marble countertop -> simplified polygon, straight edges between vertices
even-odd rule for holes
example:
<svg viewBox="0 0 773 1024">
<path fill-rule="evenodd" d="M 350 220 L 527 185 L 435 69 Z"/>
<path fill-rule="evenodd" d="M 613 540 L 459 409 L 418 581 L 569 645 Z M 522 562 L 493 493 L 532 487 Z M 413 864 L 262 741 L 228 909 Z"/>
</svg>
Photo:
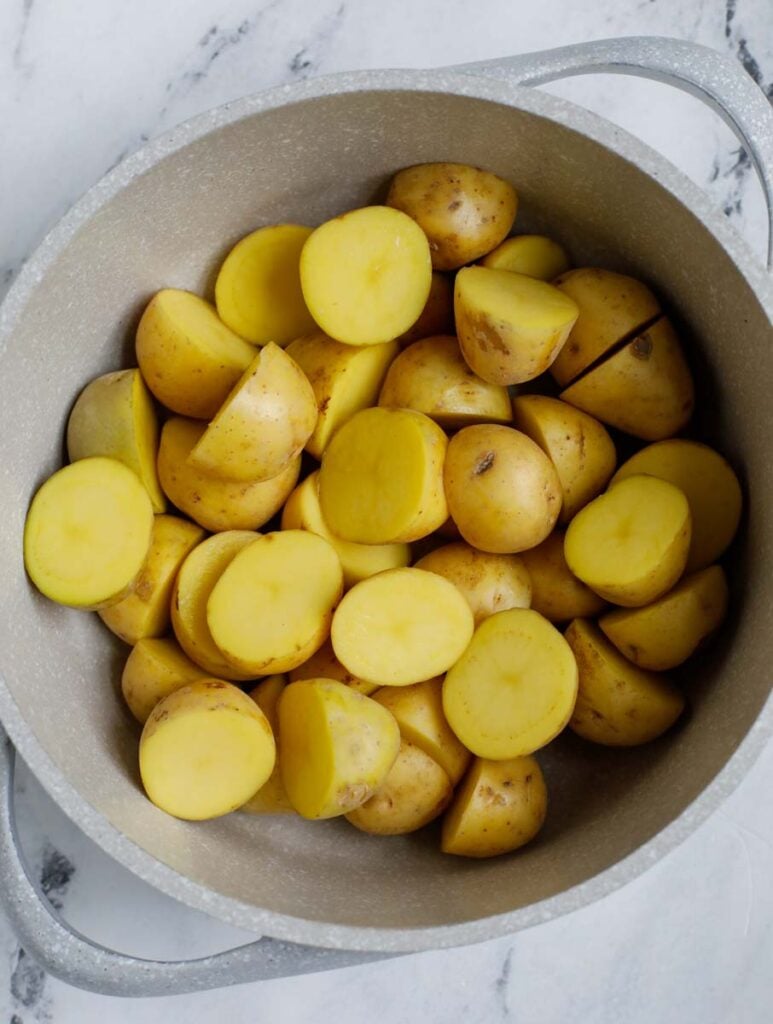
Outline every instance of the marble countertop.
<svg viewBox="0 0 773 1024">
<path fill-rule="evenodd" d="M 170 0 L 3 0 L 0 11 L 0 296 L 43 234 L 89 185 L 144 141 L 196 112 L 264 87 L 331 71 L 366 67 L 437 66 L 614 35 L 667 34 L 702 42 L 736 56 L 773 98 L 773 7 L 770 0 L 483 0 Z M 642 1024 L 763 1024 L 773 1017 L 773 749 L 768 749 L 740 788 L 689 840 L 644 876 L 597 904 L 519 935 L 463 949 L 429 953 L 347 970 L 190 996 L 125 1002 L 78 991 L 44 975 L 25 954 L 0 918 L 0 1009 L 9 1024 L 178 1021 L 194 1024 L 221 1017 L 237 1024 L 267 1020 L 291 1024 L 372 1020 L 390 1024 L 408 1022 Z M 250 938 L 163 897 L 108 859 L 66 819 L 24 769 L 18 783 L 20 827 L 26 851 L 47 893 L 76 927 L 102 943 L 143 956 L 179 958 L 227 948 Z M 729 130 L 693 100 L 651 83 L 596 77 L 551 86 L 552 90 L 600 112 L 651 143 L 700 183 L 760 253 L 765 241 L 759 189 Z"/>
</svg>

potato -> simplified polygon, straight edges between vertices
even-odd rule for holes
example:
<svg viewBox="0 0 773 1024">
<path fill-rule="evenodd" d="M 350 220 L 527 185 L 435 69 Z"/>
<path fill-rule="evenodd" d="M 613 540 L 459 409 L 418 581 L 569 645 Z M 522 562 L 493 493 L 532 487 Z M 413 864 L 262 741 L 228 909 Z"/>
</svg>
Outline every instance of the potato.
<svg viewBox="0 0 773 1024">
<path fill-rule="evenodd" d="M 579 671 L 579 687 L 577 701 L 570 723 L 570 728 L 585 739 L 607 746 L 634 746 L 653 740 L 671 727 L 685 708 L 685 698 L 667 678 L 632 665 L 608 642 L 595 625 L 579 618 L 570 624 L 565 636 L 574 654 Z"/>
<path fill-rule="evenodd" d="M 384 685 L 405 686 L 435 677 L 450 668 L 463 652 L 473 634 L 473 616 L 468 604 L 455 586 L 436 574 L 413 568 L 400 568 L 381 573 L 358 584 L 345 595 L 332 618 L 331 639 L 336 656 L 347 669 L 360 679 Z"/>
<path fill-rule="evenodd" d="M 694 405 L 694 384 L 677 335 L 667 318 L 663 318 L 568 387 L 559 397 L 566 402 L 629 434 L 648 441 L 662 440 L 680 431 L 690 419 Z"/>
<path fill-rule="evenodd" d="M 635 474 L 648 474 L 672 483 L 685 493 L 690 507 L 692 522 L 692 534 L 687 564 L 688 573 L 704 568 L 722 555 L 735 536 L 740 520 L 742 508 L 742 493 L 738 479 L 731 466 L 720 454 L 704 444 L 690 440 L 675 438 L 650 445 L 638 452 L 620 467 L 613 478 L 613 483 Z"/>
<path fill-rule="evenodd" d="M 489 617 L 478 626 L 468 647 L 448 672 L 443 684 L 443 709 L 449 724 L 464 746 L 477 756 L 497 760 L 506 760 L 529 754 L 545 745 L 564 729 L 572 713 L 577 693 L 577 668 L 571 651 L 561 634 L 542 616 L 530 609 L 510 609 Z"/>
<path fill-rule="evenodd" d="M 440 335 L 451 334 L 455 331 L 453 309 L 453 286 L 449 278 L 440 272 L 433 271 L 429 295 L 422 311 L 415 323 L 397 339 L 402 348 L 422 338 Z"/>
<path fill-rule="evenodd" d="M 313 432 L 317 419 L 317 403 L 309 381 L 294 360 L 275 344 L 269 342 L 260 351 L 199 439 L 188 457 L 189 466 L 208 475 L 229 480 L 254 483 L 275 479 L 298 457 Z"/>
<path fill-rule="evenodd" d="M 214 532 L 233 530 L 254 530 L 265 524 L 280 509 L 297 482 L 301 464 L 300 455 L 291 461 L 280 474 L 272 479 L 255 483 L 216 479 L 198 470 L 188 462 L 188 457 L 206 430 L 205 423 L 173 416 L 163 426 L 159 451 L 158 470 L 163 489 L 173 504 L 207 530 Z"/>
<path fill-rule="evenodd" d="M 616 451 L 613 441 L 603 426 L 592 417 L 557 399 L 538 395 L 521 395 L 513 399 L 514 426 L 534 440 L 547 455 L 555 467 L 561 486 L 563 499 L 559 522 L 568 523 L 578 511 L 605 489 L 616 466 Z"/>
<path fill-rule="evenodd" d="M 537 545 L 552 531 L 561 509 L 561 487 L 555 468 L 539 446 L 523 433 L 502 425 L 477 425 L 463 428 L 450 441 L 444 467 L 444 482 L 449 511 L 463 538 L 471 546 L 490 553 L 517 553 Z"/>
<path fill-rule="evenodd" d="M 170 600 L 175 579 L 180 566 L 190 551 L 204 539 L 205 533 L 199 526 L 173 515 L 159 515 L 155 517 L 150 545 L 145 561 L 131 593 L 118 603 L 100 611 L 100 618 L 109 629 L 127 643 L 134 644 L 141 639 L 161 636 L 168 631 L 170 623 Z"/>
<path fill-rule="evenodd" d="M 166 510 L 166 500 L 159 483 L 156 466 L 159 430 L 157 417 L 151 397 L 138 369 L 128 369 L 105 374 L 92 380 L 80 394 L 69 416 L 67 427 L 67 442 L 68 456 L 71 462 L 90 456 L 103 456 L 113 458 L 125 464 L 137 474 L 150 496 L 154 512 L 161 513 Z"/>
<path fill-rule="evenodd" d="M 235 333 L 258 346 L 273 342 L 282 347 L 295 338 L 314 330 L 315 324 L 304 302 L 300 282 L 299 266 L 301 250 L 313 229 L 293 224 L 279 224 L 258 229 L 240 240 L 227 256 L 217 276 L 215 287 L 215 302 L 220 319 Z"/>
<path fill-rule="evenodd" d="M 357 412 L 376 403 L 387 369 L 399 350 L 397 343 L 392 341 L 377 345 L 357 346 L 345 345 L 319 332 L 293 341 L 286 350 L 305 374 L 311 384 L 319 410 L 316 426 L 304 447 L 315 459 L 320 459 L 333 433 Z"/>
<path fill-rule="evenodd" d="M 155 295 L 143 313 L 136 335 L 136 353 L 139 366 L 146 383 L 157 399 L 174 412 L 195 418 L 208 419 L 214 415 L 232 388 L 255 357 L 255 348 L 228 329 L 220 320 L 210 304 L 192 293 L 175 289 L 164 289 Z"/>
<path fill-rule="evenodd" d="M 470 762 L 471 755 L 450 728 L 444 714 L 442 704 L 442 678 L 435 678 L 405 687 L 382 687 L 373 695 L 373 699 L 389 710 L 397 722 L 403 739 L 422 750 L 443 769 L 453 785 L 459 781 Z"/>
<path fill-rule="evenodd" d="M 598 360 L 623 339 L 636 334 L 661 313 L 660 302 L 646 285 L 636 279 L 607 270 L 593 267 L 570 270 L 553 283 L 575 302 L 579 310 L 579 315 L 566 343 L 551 367 L 551 374 L 560 386 L 565 386 Z"/>
<path fill-rule="evenodd" d="M 528 573 L 531 585 L 531 607 L 551 622 L 558 623 L 581 617 L 593 617 L 605 609 L 606 602 L 572 574 L 566 562 L 564 551 L 565 533 L 561 530 L 556 530 L 537 547 L 522 553 L 520 557 Z"/>
<path fill-rule="evenodd" d="M 185 655 L 172 638 L 144 638 L 137 641 L 130 653 L 123 670 L 121 684 L 123 696 L 131 712 L 140 723 L 144 724 L 154 707 L 160 700 L 189 683 L 205 677 L 207 673 Z"/>
<path fill-rule="evenodd" d="M 485 858 L 513 851 L 530 841 L 541 829 L 547 813 L 547 791 L 541 770 L 535 758 L 530 755 L 501 761 L 476 758 L 444 818 L 441 837 L 441 849 L 444 853 L 470 857 Z"/>
<path fill-rule="evenodd" d="M 456 338 L 451 336 L 437 336 L 418 341 L 408 347 L 393 361 L 387 373 L 378 401 L 381 407 L 410 408 L 426 414 L 443 427 L 453 429 L 475 422 L 509 423 L 512 419 L 512 410 L 509 396 L 506 388 L 484 381 L 475 375 L 464 360 Z"/>
<path fill-rule="evenodd" d="M 332 613 L 342 594 L 343 578 L 340 562 L 333 548 L 326 540 L 305 531 L 290 530 L 263 535 L 237 553 L 215 584 L 207 602 L 207 623 L 214 641 L 228 663 L 241 672 L 257 675 L 285 672 L 303 663 L 319 648 L 329 634 Z"/>
<path fill-rule="evenodd" d="M 632 662 L 645 669 L 663 671 L 676 667 L 692 655 L 710 634 L 717 629 L 726 615 L 728 602 L 728 586 L 723 569 L 718 564 L 684 577 L 668 594 L 651 604 L 640 608 L 615 610 L 601 617 L 598 624 L 609 640 Z"/>
<path fill-rule="evenodd" d="M 245 694 L 228 682 L 203 678 L 178 689 L 157 704 L 145 724 L 140 741 L 139 766 L 143 785 L 150 800 L 167 813 L 186 820 L 202 820 L 221 816 L 243 805 L 270 777 L 275 761 L 275 744 L 270 725 L 260 708 Z"/>
<path fill-rule="evenodd" d="M 175 635 L 183 651 L 208 674 L 231 680 L 243 681 L 254 678 L 255 673 L 239 671 L 226 661 L 214 642 L 207 623 L 206 611 L 209 598 L 215 584 L 237 553 L 257 539 L 259 535 L 252 531 L 225 531 L 207 539 L 191 552 L 181 566 L 174 584 L 171 602 L 171 619 Z"/>
<path fill-rule="evenodd" d="M 519 556 L 481 552 L 462 542 L 444 545 L 426 555 L 415 563 L 415 567 L 436 573 L 454 584 L 467 601 L 473 613 L 475 626 L 491 614 L 514 607 L 529 607 L 531 596 L 531 583 L 524 564 Z"/>
<path fill-rule="evenodd" d="M 319 478 L 319 499 L 324 520 L 337 537 L 361 544 L 386 544 L 410 542 L 430 534 L 445 521 L 449 513 L 443 486 L 443 466 L 448 441 L 441 428 L 428 417 L 416 411 L 372 408 L 357 413 L 337 431 L 324 453 Z"/>
<path fill-rule="evenodd" d="M 519 273 L 545 281 L 551 281 L 569 269 L 569 260 L 564 250 L 559 244 L 547 237 L 538 235 L 521 235 L 511 238 L 507 238 L 481 261 L 483 266 L 492 269 L 504 270 Z"/>
<path fill-rule="evenodd" d="M 369 698 L 334 680 L 318 679 L 291 683 L 286 688 L 279 706 L 279 741 L 281 777 L 291 804 L 302 817 L 313 819 L 328 818 L 348 813 L 365 802 L 384 782 L 399 752 L 400 736 L 397 724 L 389 712 Z"/>
<path fill-rule="evenodd" d="M 150 545 L 154 518 L 150 499 L 138 476 L 123 463 L 113 459 L 95 456 L 77 461 L 53 474 L 37 491 L 28 510 L 24 532 L 24 563 L 30 579 L 45 596 L 59 603 L 82 609 L 99 609 L 121 601 L 131 590 L 141 570 Z"/>
<path fill-rule="evenodd" d="M 331 642 L 328 638 L 317 651 L 301 665 L 291 670 L 289 674 L 290 682 L 302 680 L 322 678 L 336 680 L 365 695 L 369 696 L 379 689 L 378 684 L 367 682 L 356 677 L 345 668 L 335 655 Z"/>
<path fill-rule="evenodd" d="M 421 749 L 402 740 L 397 758 L 382 784 L 366 802 L 346 815 L 347 820 L 359 830 L 375 835 L 398 835 L 416 831 L 440 815 L 451 800 L 453 788 L 444 770 Z"/>
<path fill-rule="evenodd" d="M 493 249 L 508 235 L 515 218 L 518 203 L 516 191 L 508 182 L 490 172 L 468 165 L 453 163 L 427 163 L 405 168 L 393 176 L 386 203 L 407 214 L 417 222 L 429 239 L 433 267 L 438 270 L 451 270 L 477 259 Z"/>
<path fill-rule="evenodd" d="M 509 385 L 530 381 L 548 369 L 563 345 L 577 317 L 577 307 L 571 299 L 551 284 L 514 272 L 472 266 L 459 271 L 456 277 L 454 307 L 458 339 L 466 362 L 479 377 L 494 384 Z"/>
<path fill-rule="evenodd" d="M 686 496 L 677 487 L 654 477 L 637 475 L 618 482 L 582 510 L 570 524 L 565 537 L 565 558 L 571 572 L 603 598 L 625 607 L 639 607 L 650 603 L 671 589 L 685 569 L 691 534 L 691 516 Z"/>
<path fill-rule="evenodd" d="M 258 814 L 267 813 L 293 813 L 293 808 L 285 791 L 281 776 L 278 750 L 277 746 L 277 759 L 271 774 L 267 780 L 255 794 L 239 809 L 248 813 Z M 270 725 L 276 742 L 279 732 L 279 723 L 278 704 L 287 683 L 285 675 L 272 675 L 262 680 L 248 694 L 264 713 Z"/>
<path fill-rule="evenodd" d="M 385 206 L 373 206 L 351 211 L 326 222 L 315 230 L 305 244 L 301 255 L 300 272 L 304 299 L 317 325 L 332 338 L 351 345 L 368 345 L 392 341 L 411 327 L 423 311 L 430 291 L 432 266 L 428 241 L 421 229 L 405 214 Z"/>
</svg>

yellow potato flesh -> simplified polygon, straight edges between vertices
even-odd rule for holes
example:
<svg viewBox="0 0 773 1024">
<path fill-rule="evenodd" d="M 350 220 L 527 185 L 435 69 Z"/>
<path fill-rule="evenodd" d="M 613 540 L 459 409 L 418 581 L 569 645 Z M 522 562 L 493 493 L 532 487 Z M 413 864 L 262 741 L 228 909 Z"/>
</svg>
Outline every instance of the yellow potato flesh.
<svg viewBox="0 0 773 1024">
<path fill-rule="evenodd" d="M 314 329 L 314 322 L 303 299 L 300 282 L 299 266 L 301 249 L 313 229 L 293 224 L 281 224 L 258 229 L 239 241 L 226 258 L 219 272 L 215 286 L 215 298 L 218 314 L 227 327 L 253 344 L 264 345 L 271 341 L 282 347 L 295 338 Z"/>
<path fill-rule="evenodd" d="M 256 675 L 284 672 L 300 665 L 318 649 L 329 634 L 332 612 L 342 593 L 343 577 L 339 559 L 331 545 L 322 538 L 304 531 L 290 530 L 262 536 L 236 554 L 214 586 L 207 603 L 207 621 L 213 640 L 227 661 L 238 670 Z"/>
<path fill-rule="evenodd" d="M 383 783 L 398 754 L 400 743 L 399 728 L 390 713 L 369 698 L 334 680 L 317 679 L 291 683 L 285 689 L 279 707 L 279 738 L 281 775 L 285 790 L 295 810 L 304 817 L 312 819 L 328 818 L 348 813 L 365 802 Z"/>
<path fill-rule="evenodd" d="M 191 682 L 204 677 L 208 674 L 185 655 L 174 640 L 167 638 L 145 638 L 138 641 L 132 649 L 123 670 L 121 684 L 123 696 L 131 712 L 140 723 L 144 724 L 155 706 L 160 700 Z"/>
<path fill-rule="evenodd" d="M 466 651 L 446 675 L 443 686 L 443 708 L 449 724 L 465 747 L 480 757 L 502 760 L 523 756 L 542 747 L 563 730 L 571 716 L 577 692 L 577 668 L 572 653 L 563 637 L 546 619 L 530 609 L 511 609 L 492 616 L 481 623 Z"/>
<path fill-rule="evenodd" d="M 552 281 L 569 269 L 569 260 L 563 248 L 550 238 L 538 235 L 522 235 L 507 239 L 481 260 L 483 267 L 519 273 L 545 281 Z"/>
<path fill-rule="evenodd" d="M 613 478 L 613 483 L 632 475 L 647 474 L 672 483 L 684 492 L 690 506 L 692 521 L 692 533 L 687 568 L 690 572 L 706 567 L 722 555 L 731 542 L 738 528 L 742 509 L 742 493 L 738 478 L 729 464 L 720 454 L 708 446 L 692 440 L 671 439 L 650 445 L 637 453 L 621 466 Z"/>
<path fill-rule="evenodd" d="M 340 538 L 363 544 L 380 544 L 409 542 L 428 535 L 445 521 L 449 513 L 443 486 L 443 465 L 448 441 L 441 428 L 428 417 L 412 410 L 392 410 L 372 408 L 359 412 L 338 430 L 325 451 L 319 477 L 319 497 L 323 516 L 330 529 Z"/>
<path fill-rule="evenodd" d="M 682 491 L 671 484 L 651 476 L 637 475 L 616 483 L 605 493 L 585 507 L 570 524 L 565 537 L 565 557 L 570 571 L 604 599 L 626 607 L 639 607 L 657 599 L 675 584 L 685 569 L 691 534 L 691 520 L 688 502 Z"/>
<path fill-rule="evenodd" d="M 365 545 L 341 540 L 332 533 L 323 519 L 319 499 L 318 470 L 304 479 L 291 494 L 283 509 L 281 523 L 282 529 L 303 529 L 322 537 L 332 545 L 340 559 L 344 577 L 344 585 L 347 589 L 364 579 L 383 571 L 408 565 L 411 559 L 411 550 L 407 544 Z"/>
<path fill-rule="evenodd" d="M 356 676 L 367 681 L 390 686 L 405 686 L 434 677 L 444 672 L 461 656 L 473 633 L 473 617 L 469 605 L 454 585 L 436 574 L 413 568 L 402 568 L 381 573 L 358 584 L 347 593 L 336 610 L 332 623 L 331 638 L 336 657 Z"/>
<path fill-rule="evenodd" d="M 485 858 L 513 851 L 530 841 L 541 829 L 547 813 L 547 791 L 541 770 L 535 758 L 526 756 L 502 761 L 495 761 L 476 758 L 444 818 L 440 846 L 444 853 L 477 858 Z"/>
<path fill-rule="evenodd" d="M 429 295 L 421 313 L 413 325 L 397 339 L 399 343 L 403 347 L 423 338 L 433 336 L 454 333 L 453 298 L 453 286 L 448 277 L 438 271 L 433 271 Z"/>
<path fill-rule="evenodd" d="M 387 369 L 399 350 L 395 341 L 359 347 L 342 344 L 320 333 L 294 340 L 286 350 L 305 374 L 313 389 L 319 411 L 316 425 L 305 446 L 307 451 L 317 459 L 321 458 L 328 443 L 334 432 L 357 412 L 376 403 Z"/>
<path fill-rule="evenodd" d="M 366 802 L 346 815 L 347 820 L 359 830 L 375 835 L 398 835 L 413 832 L 427 824 L 441 814 L 453 796 L 453 788 L 448 777 L 441 767 L 421 749 L 403 741 L 396 760 L 381 786 Z"/>
<path fill-rule="evenodd" d="M 325 333 L 341 342 L 354 345 L 368 345 L 391 341 L 410 328 L 422 312 L 430 291 L 432 267 L 428 239 L 411 218 L 389 207 L 374 206 L 355 210 L 326 222 L 314 231 L 305 244 L 301 255 L 300 272 L 304 299 L 315 321 Z"/>
<path fill-rule="evenodd" d="M 291 682 L 310 679 L 323 678 L 338 681 L 363 694 L 369 696 L 379 689 L 378 684 L 371 683 L 360 679 L 347 670 L 336 657 L 331 642 L 328 638 L 317 651 L 301 665 L 291 670 L 288 677 Z"/>
<path fill-rule="evenodd" d="M 118 603 L 99 612 L 101 619 L 109 629 L 130 645 L 143 638 L 159 637 L 166 633 L 170 624 L 170 600 L 174 581 L 180 566 L 188 554 L 205 536 L 204 530 L 192 523 L 172 515 L 160 515 L 155 517 L 150 547 L 144 563 L 130 594 Z"/>
<path fill-rule="evenodd" d="M 136 341 L 137 360 L 144 379 L 152 393 L 168 408 L 181 415 L 204 419 L 208 419 L 215 414 L 231 389 L 255 357 L 255 349 L 223 324 L 210 304 L 192 293 L 175 289 L 164 289 L 155 295 L 144 312 L 137 330 Z"/>
<path fill-rule="evenodd" d="M 476 625 L 491 614 L 515 607 L 526 608 L 530 606 L 531 584 L 525 565 L 519 556 L 485 553 L 460 542 L 441 546 L 417 561 L 415 567 L 439 574 L 456 586 L 468 602 L 472 611 Z"/>
<path fill-rule="evenodd" d="M 249 366 L 189 455 L 189 465 L 204 473 L 229 480 L 255 483 L 274 479 L 299 455 L 311 435 L 317 420 L 317 403 L 307 378 L 292 358 L 275 344 L 268 343 Z"/>
<path fill-rule="evenodd" d="M 269 778 L 275 763 L 275 743 L 271 728 L 264 714 L 250 698 L 230 683 L 211 679 L 205 679 L 185 685 L 158 703 L 145 724 L 140 742 L 140 772 L 144 788 L 151 801 L 167 813 L 186 820 L 202 820 L 221 816 L 242 806 Z"/>
<path fill-rule="evenodd" d="M 565 533 L 561 530 L 556 530 L 538 546 L 522 553 L 521 558 L 528 573 L 531 585 L 531 607 L 553 623 L 563 622 L 580 617 L 592 617 L 604 610 L 607 602 L 572 574 L 567 564 L 564 551 Z"/>
<path fill-rule="evenodd" d="M 561 486 L 563 499 L 559 522 L 568 523 L 580 509 L 604 490 L 616 466 L 616 451 L 613 441 L 603 426 L 591 416 L 559 400 L 539 395 L 523 395 L 513 399 L 514 425 L 533 439 L 548 456 L 556 469 Z"/>
<path fill-rule="evenodd" d="M 54 473 L 35 494 L 27 515 L 24 533 L 24 558 L 26 570 L 35 586 L 50 599 L 76 608 L 95 609 L 117 603 L 129 593 L 142 567 L 150 545 L 154 518 L 150 499 L 138 476 L 121 462 L 105 457 L 90 457 L 78 461 Z"/>
<path fill-rule="evenodd" d="M 436 678 L 404 687 L 383 687 L 373 695 L 373 699 L 389 710 L 397 721 L 403 739 L 422 750 L 443 769 L 453 785 L 459 781 L 470 762 L 471 754 L 456 736 L 446 720 L 442 704 L 442 678 Z"/>
<path fill-rule="evenodd" d="M 485 380 L 497 385 L 510 385 L 532 380 L 548 369 L 563 345 L 577 317 L 578 310 L 573 300 L 551 284 L 522 274 L 473 265 L 460 270 L 456 276 L 454 308 L 458 338 L 465 359 L 473 371 Z"/>
<path fill-rule="evenodd" d="M 272 813 L 293 813 L 293 808 L 285 791 L 281 776 L 278 748 L 277 744 L 277 759 L 271 774 L 267 780 L 255 794 L 240 809 L 246 812 L 255 814 Z M 284 675 L 272 675 L 262 680 L 249 694 L 265 715 L 270 725 L 276 742 L 279 734 L 279 724 L 278 703 L 285 688 L 287 680 Z"/>
<path fill-rule="evenodd" d="M 579 671 L 579 691 L 569 728 L 585 739 L 607 746 L 634 746 L 653 740 L 672 726 L 685 708 L 685 698 L 666 677 L 642 669 L 628 662 L 591 622 L 577 619 L 568 627 L 565 636 L 575 656 Z"/>
<path fill-rule="evenodd" d="M 602 616 L 598 624 L 607 637 L 629 660 L 643 668 L 656 671 L 664 671 L 675 667 L 685 661 L 721 623 L 727 611 L 728 599 L 727 581 L 721 567 L 715 565 L 683 578 L 675 588 L 657 601 L 641 608 L 617 610 Z"/>
<path fill-rule="evenodd" d="M 209 538 L 191 552 L 180 567 L 174 586 L 171 603 L 171 619 L 176 638 L 188 657 L 210 674 L 230 680 L 244 680 L 253 678 L 255 673 L 239 671 L 225 659 L 214 642 L 207 623 L 207 603 L 215 585 L 236 554 L 256 540 L 259 535 L 252 531 L 226 531 Z"/>
<path fill-rule="evenodd" d="M 464 360 L 456 338 L 451 336 L 438 336 L 417 341 L 402 352 L 389 367 L 378 401 L 381 407 L 412 408 L 429 416 L 444 428 L 458 428 L 474 422 L 510 423 L 513 418 L 509 394 L 504 387 L 489 383 L 476 376 Z"/>
<path fill-rule="evenodd" d="M 104 456 L 120 460 L 137 474 L 150 496 L 154 512 L 161 513 L 166 510 L 166 501 L 158 480 L 156 465 L 159 431 L 157 416 L 151 397 L 138 369 L 128 369 L 105 374 L 91 381 L 80 394 L 69 416 L 67 428 L 68 458 L 73 462 L 89 456 Z"/>
<path fill-rule="evenodd" d="M 161 436 L 158 466 L 160 479 L 164 490 L 171 502 L 192 519 L 209 531 L 254 530 L 265 524 L 281 507 L 295 486 L 300 471 L 301 457 L 297 456 L 275 477 L 267 481 L 245 482 L 214 478 L 198 470 L 189 462 L 188 457 L 206 430 L 205 423 L 173 416 L 164 425 Z"/>
</svg>

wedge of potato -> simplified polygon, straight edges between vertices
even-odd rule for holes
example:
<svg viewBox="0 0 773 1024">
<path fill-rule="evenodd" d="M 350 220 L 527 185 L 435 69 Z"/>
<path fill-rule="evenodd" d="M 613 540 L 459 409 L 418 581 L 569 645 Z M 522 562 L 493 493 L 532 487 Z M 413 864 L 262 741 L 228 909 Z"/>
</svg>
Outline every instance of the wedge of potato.
<svg viewBox="0 0 773 1024">
<path fill-rule="evenodd" d="M 565 622 L 577 617 L 594 617 L 607 607 L 607 602 L 573 575 L 567 564 L 564 552 L 565 534 L 563 530 L 556 530 L 537 547 L 522 552 L 520 557 L 527 571 L 531 586 L 531 607 L 553 623 Z"/>
<path fill-rule="evenodd" d="M 565 250 L 555 241 L 547 237 L 539 235 L 522 235 L 505 239 L 497 248 L 487 254 L 481 262 L 484 267 L 519 273 L 545 281 L 551 281 L 569 269 L 570 264 Z"/>
<path fill-rule="evenodd" d="M 453 296 L 453 286 L 449 277 L 433 270 L 430 291 L 423 310 L 413 325 L 397 339 L 402 348 L 423 338 L 454 333 Z"/>
<path fill-rule="evenodd" d="M 317 651 L 301 665 L 291 670 L 289 674 L 289 681 L 293 682 L 301 680 L 322 678 L 336 680 L 367 696 L 374 694 L 379 688 L 378 684 L 370 683 L 358 678 L 348 671 L 335 655 L 331 642 L 328 638 Z"/>
<path fill-rule="evenodd" d="M 183 686 L 207 676 L 206 672 L 187 657 L 172 638 L 145 638 L 139 640 L 132 648 L 123 670 L 121 684 L 123 696 L 134 717 L 143 725 L 159 701 Z"/>
<path fill-rule="evenodd" d="M 281 775 L 278 748 L 277 743 L 277 758 L 271 774 L 258 791 L 239 809 L 252 814 L 283 814 L 295 812 L 285 790 Z M 271 727 L 276 743 L 279 735 L 279 720 L 278 705 L 287 683 L 285 675 L 272 675 L 260 681 L 249 693 L 250 697 L 264 713 Z"/>
<path fill-rule="evenodd" d="M 518 555 L 494 554 L 479 551 L 464 543 L 460 542 L 441 546 L 418 560 L 414 567 L 436 573 L 455 585 L 469 603 L 476 625 L 491 614 L 514 607 L 529 607 L 531 598 L 531 582 L 524 563 Z"/>
</svg>

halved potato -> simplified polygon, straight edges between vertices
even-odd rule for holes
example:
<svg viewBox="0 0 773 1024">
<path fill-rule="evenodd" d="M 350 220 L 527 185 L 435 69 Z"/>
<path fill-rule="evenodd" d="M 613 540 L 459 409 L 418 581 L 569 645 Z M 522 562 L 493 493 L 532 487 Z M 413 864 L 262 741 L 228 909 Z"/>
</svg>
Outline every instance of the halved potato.
<svg viewBox="0 0 773 1024">
<path fill-rule="evenodd" d="M 518 555 L 494 554 L 480 551 L 460 542 L 441 546 L 415 562 L 415 567 L 436 573 L 455 585 L 469 603 L 476 625 L 491 614 L 514 607 L 530 607 L 531 583 L 524 563 Z"/>
<path fill-rule="evenodd" d="M 285 791 L 281 776 L 278 747 L 277 742 L 277 759 L 271 774 L 264 784 L 240 809 L 248 813 L 258 814 L 269 813 L 292 813 L 294 810 Z M 248 694 L 264 713 L 271 727 L 276 743 L 279 735 L 279 722 L 278 705 L 287 683 L 285 675 L 277 674 L 263 679 Z"/>
<path fill-rule="evenodd" d="M 134 645 L 124 666 L 121 682 L 122 693 L 131 712 L 140 723 L 144 724 L 156 704 L 162 699 L 188 683 L 205 677 L 207 673 L 187 657 L 172 638 L 142 638 Z"/>
<path fill-rule="evenodd" d="M 289 681 L 293 682 L 301 680 L 322 678 L 336 680 L 367 696 L 374 694 L 379 688 L 378 684 L 367 682 L 355 676 L 338 660 L 333 649 L 331 641 L 327 639 L 318 650 L 302 664 L 291 670 L 289 674 Z"/>
<path fill-rule="evenodd" d="M 481 262 L 484 267 L 515 272 L 546 281 L 551 281 L 569 269 L 570 264 L 565 251 L 558 243 L 547 237 L 539 235 L 522 235 L 505 239 L 497 248 L 487 254 Z"/>
<path fill-rule="evenodd" d="M 573 575 L 567 564 L 564 552 L 565 534 L 563 530 L 556 530 L 537 547 L 522 552 L 520 557 L 528 573 L 531 586 L 531 607 L 553 623 L 565 622 L 577 617 L 592 617 L 602 612 L 607 605 L 606 601 Z"/>
<path fill-rule="evenodd" d="M 423 310 L 413 325 L 397 339 L 402 348 L 422 338 L 440 335 L 452 334 L 454 330 L 453 299 L 453 285 L 448 276 L 433 270 L 430 291 Z"/>
</svg>

